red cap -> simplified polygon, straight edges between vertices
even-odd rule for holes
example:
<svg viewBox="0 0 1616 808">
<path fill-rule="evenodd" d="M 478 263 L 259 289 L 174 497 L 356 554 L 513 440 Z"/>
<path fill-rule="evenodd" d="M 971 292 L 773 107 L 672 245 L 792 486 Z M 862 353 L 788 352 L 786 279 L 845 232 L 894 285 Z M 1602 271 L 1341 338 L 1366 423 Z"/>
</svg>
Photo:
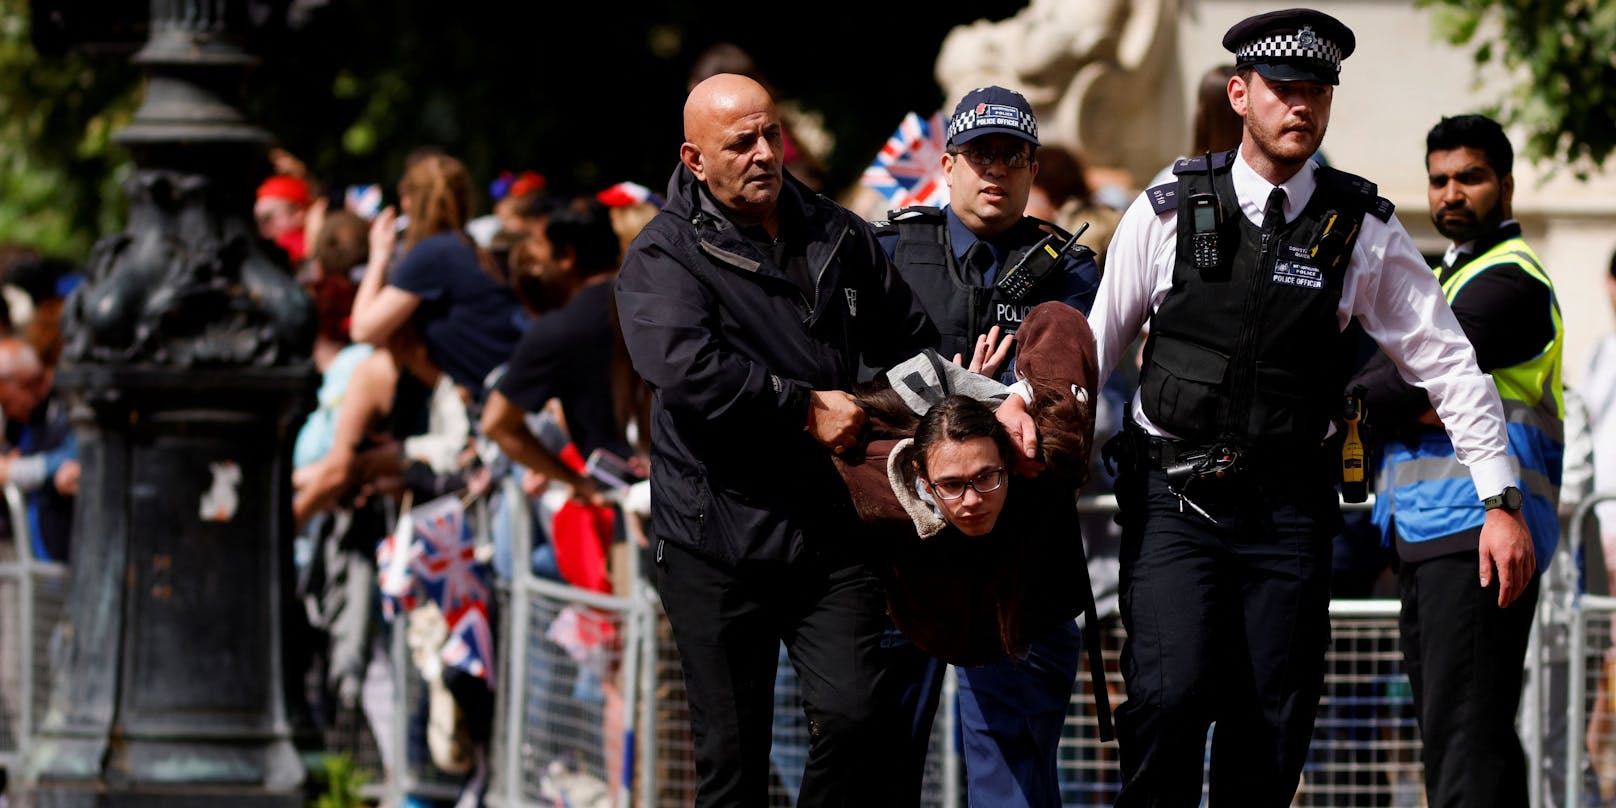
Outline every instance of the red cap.
<svg viewBox="0 0 1616 808">
<path fill-rule="evenodd" d="M 265 180 L 257 189 L 257 199 L 271 198 L 282 199 L 297 205 L 306 205 L 310 202 L 308 185 L 304 180 L 288 175 L 274 175 Z"/>
</svg>

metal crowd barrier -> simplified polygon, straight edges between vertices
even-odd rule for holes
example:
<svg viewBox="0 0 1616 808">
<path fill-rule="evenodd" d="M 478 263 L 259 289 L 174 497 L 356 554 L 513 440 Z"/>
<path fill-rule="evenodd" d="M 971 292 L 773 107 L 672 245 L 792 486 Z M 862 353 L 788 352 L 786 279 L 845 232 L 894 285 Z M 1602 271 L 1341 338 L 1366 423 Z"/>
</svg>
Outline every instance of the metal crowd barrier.
<svg viewBox="0 0 1616 808">
<path fill-rule="evenodd" d="M 325 732 L 326 752 L 347 754 L 362 770 L 366 782 L 360 793 L 382 806 L 400 806 L 408 797 L 450 804 L 460 796 L 468 778 L 478 776 L 476 768 L 468 776 L 441 771 L 433 762 L 427 747 L 430 688 L 416 664 L 408 642 L 413 616 L 404 612 L 383 625 L 376 638 L 377 668 L 366 672 L 369 677 L 384 673 L 391 687 L 383 687 L 387 702 L 386 709 L 393 719 L 385 728 L 386 739 L 376 739 L 363 712 L 339 710 L 333 726 Z M 480 542 L 485 542 L 489 515 L 484 501 L 478 500 L 467 517 Z M 396 526 L 397 512 L 389 503 L 387 525 L 389 533 Z M 494 764 L 485 754 L 479 764 L 485 767 L 484 777 Z"/>
<path fill-rule="evenodd" d="M 524 495 L 513 479 L 502 486 L 502 495 L 523 506 L 505 508 L 513 571 L 511 581 L 501 583 L 505 593 L 493 748 L 494 776 L 488 796 L 491 805 L 627 806 L 633 790 L 648 792 L 657 788 L 657 779 L 643 770 L 658 758 L 655 742 L 657 722 L 664 719 L 650 703 L 657 675 L 642 673 L 642 665 L 656 658 L 650 634 L 655 604 L 641 587 L 607 595 L 537 577 L 530 568 L 535 532 Z M 630 580 L 639 581 L 636 553 L 627 553 Z M 562 631 L 571 632 L 571 648 L 559 637 Z"/>
<path fill-rule="evenodd" d="M 14 485 L 4 485 L 5 501 L 14 530 L 12 538 L 0 538 L 0 767 L 7 771 L 13 792 L 19 790 L 22 756 L 46 709 L 51 667 L 60 644 L 58 630 L 65 613 L 69 572 L 64 565 L 34 557 L 24 501 Z"/>
<path fill-rule="evenodd" d="M 513 578 L 500 583 L 496 624 L 498 663 L 493 739 L 487 751 L 488 804 L 501 808 L 570 804 L 579 808 L 685 806 L 694 793 L 691 739 L 677 653 L 654 590 L 637 568 L 639 553 L 626 553 L 628 590 L 605 595 L 538 578 L 529 568 L 534 528 L 524 508 L 508 509 Z M 1581 540 L 1598 504 L 1616 501 L 1616 491 L 1589 497 L 1568 521 L 1560 551 L 1545 575 L 1526 671 L 1519 725 L 1532 774 L 1532 808 L 1616 804 L 1616 596 L 1581 592 L 1578 560 L 1593 550 Z M 1401 657 L 1395 600 L 1337 600 L 1331 603 L 1332 639 L 1314 737 L 1294 804 L 1298 806 L 1423 806 L 1419 737 Z M 43 711 L 52 639 L 65 605 L 66 570 L 31 558 L 26 539 L 0 545 L 0 765 L 11 769 L 14 791 L 21 754 Z M 420 709 L 426 688 L 407 651 L 402 620 L 391 631 L 385 663 L 395 683 L 388 761 L 363 731 L 328 746 L 391 774 L 370 787 L 367 795 L 390 807 L 409 795 L 449 801 L 457 795 L 465 778 L 446 775 L 420 759 Z M 1075 682 L 1059 756 L 1064 805 L 1110 806 L 1119 780 L 1116 745 L 1098 742 L 1087 678 Z M 955 676 L 949 672 L 935 726 L 923 805 L 948 808 L 964 805 L 963 764 L 955 744 Z M 797 694 L 788 673 L 777 693 L 776 772 L 770 805 L 790 806 L 806 740 Z M 1125 697 L 1116 660 L 1124 638 L 1117 620 L 1105 625 L 1107 680 L 1114 707 Z M 559 644 L 557 622 L 576 627 L 580 619 L 606 633 L 590 654 Z M 1086 511 L 1114 509 L 1114 500 L 1098 497 L 1081 503 Z M 490 508 L 476 520 L 481 541 L 488 541 Z M 22 500 L 9 488 L 6 495 L 17 525 Z M 523 497 L 513 482 L 503 495 Z"/>
<path fill-rule="evenodd" d="M 518 564 L 512 584 L 511 631 L 506 633 L 505 682 L 525 690 L 517 695 L 502 687 L 503 719 L 496 742 L 506 772 L 496 774 L 491 804 L 508 807 L 549 805 L 558 794 L 535 785 L 536 773 L 555 768 L 553 725 L 574 709 L 562 688 L 519 673 L 544 660 L 544 619 L 568 601 L 621 610 L 621 621 L 637 628 L 638 641 L 625 644 L 624 670 L 638 670 L 617 678 L 626 695 L 637 692 L 640 703 L 634 726 L 622 728 L 625 744 L 635 747 L 631 765 L 616 773 L 592 766 L 600 757 L 570 746 L 579 760 L 588 760 L 587 777 L 611 784 L 619 805 L 658 808 L 690 805 L 694 791 L 693 755 L 677 653 L 653 588 L 636 572 L 625 598 L 604 598 L 535 578 Z M 1423 800 L 1417 735 L 1410 696 L 1402 673 L 1396 621 L 1398 603 L 1390 600 L 1337 600 L 1331 605 L 1332 640 L 1315 738 L 1295 803 L 1299 806 L 1418 805 Z M 1102 744 L 1097 737 L 1087 676 L 1076 681 L 1058 757 L 1064 804 L 1071 806 L 1110 806 L 1119 783 L 1116 744 Z M 936 720 L 921 804 L 931 808 L 956 808 L 964 804 L 963 763 L 955 743 L 955 673 L 949 670 Z M 783 669 L 778 688 L 771 806 L 791 806 L 807 738 L 793 676 Z M 1117 661 L 1124 637 L 1118 620 L 1106 622 L 1107 679 L 1113 707 L 1125 697 Z M 589 747 L 601 741 L 591 718 L 568 737 Z M 1114 497 L 1095 497 L 1079 503 L 1084 511 L 1114 511 Z M 532 537 L 523 525 L 518 549 Z M 533 709 L 548 702 L 558 714 Z M 576 803 L 605 805 L 562 794 Z M 561 661 L 563 683 L 569 668 Z M 515 615 L 526 609 L 527 621 Z"/>
<path fill-rule="evenodd" d="M 1543 797 L 1542 806 L 1616 805 L 1616 662 L 1616 598 L 1609 592 L 1590 594 L 1578 582 L 1596 576 L 1612 586 L 1600 565 L 1609 563 L 1604 556 L 1596 512 L 1600 505 L 1616 502 L 1616 491 L 1606 491 L 1584 498 L 1562 530 L 1561 550 L 1556 559 L 1555 596 L 1546 600 L 1539 617 L 1539 635 L 1548 635 L 1532 660 L 1549 686 L 1538 702 L 1542 705 L 1541 742 L 1544 749 L 1534 785 Z M 1564 681 L 1560 689 L 1551 685 Z"/>
</svg>

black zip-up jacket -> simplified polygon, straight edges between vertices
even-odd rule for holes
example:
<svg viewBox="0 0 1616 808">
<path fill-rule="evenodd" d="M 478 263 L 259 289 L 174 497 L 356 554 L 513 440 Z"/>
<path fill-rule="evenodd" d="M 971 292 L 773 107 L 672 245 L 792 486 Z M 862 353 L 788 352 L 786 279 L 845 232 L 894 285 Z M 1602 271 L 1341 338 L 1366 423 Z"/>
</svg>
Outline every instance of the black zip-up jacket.
<svg viewBox="0 0 1616 808">
<path fill-rule="evenodd" d="M 750 562 L 787 562 L 809 553 L 852 551 L 818 544 L 846 537 L 857 520 L 829 452 L 805 431 L 811 390 L 851 389 L 861 357 L 868 366 L 884 369 L 937 340 L 934 328 L 879 246 L 869 223 L 786 175 L 780 198 L 780 234 L 789 254 L 805 255 L 809 277 L 793 279 L 769 245 L 746 235 L 724 215 L 692 173 L 680 165 L 670 180 L 667 204 L 631 244 L 615 285 L 619 319 L 634 367 L 652 388 L 652 539 L 676 543 L 727 567 Z"/>
</svg>

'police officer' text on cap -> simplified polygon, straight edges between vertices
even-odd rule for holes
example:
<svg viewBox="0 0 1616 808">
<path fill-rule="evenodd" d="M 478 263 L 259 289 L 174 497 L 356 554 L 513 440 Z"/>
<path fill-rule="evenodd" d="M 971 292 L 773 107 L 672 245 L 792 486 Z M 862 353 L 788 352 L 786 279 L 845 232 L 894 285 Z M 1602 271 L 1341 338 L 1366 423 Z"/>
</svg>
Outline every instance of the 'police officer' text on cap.
<svg viewBox="0 0 1616 808">
<path fill-rule="evenodd" d="M 1277 82 L 1308 81 L 1338 85 L 1341 62 L 1355 49 L 1355 38 L 1351 30 L 1334 17 L 1312 9 L 1294 8 L 1260 14 L 1246 19 L 1231 27 L 1222 39 L 1223 46 L 1236 55 L 1237 68 L 1252 67 L 1266 80 Z"/>
<path fill-rule="evenodd" d="M 957 105 L 947 130 L 947 146 L 958 146 L 985 134 L 1001 133 L 1015 136 L 1038 146 L 1036 117 L 1029 102 L 1020 93 L 998 86 L 989 86 L 970 90 Z"/>
</svg>

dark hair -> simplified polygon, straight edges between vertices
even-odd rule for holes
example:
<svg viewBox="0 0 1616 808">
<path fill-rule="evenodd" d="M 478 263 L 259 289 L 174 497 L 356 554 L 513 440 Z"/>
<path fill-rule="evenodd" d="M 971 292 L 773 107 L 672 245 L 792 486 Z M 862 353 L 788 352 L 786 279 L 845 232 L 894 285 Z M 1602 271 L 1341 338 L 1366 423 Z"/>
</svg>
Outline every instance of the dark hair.
<svg viewBox="0 0 1616 808">
<path fill-rule="evenodd" d="M 365 264 L 368 259 L 370 223 L 363 217 L 351 210 L 339 209 L 330 212 L 313 240 L 310 257 L 317 261 L 325 274 L 336 274 L 347 275 L 355 267 Z"/>
<path fill-rule="evenodd" d="M 961 442 L 980 437 L 992 439 L 1006 463 L 1013 457 L 1014 445 L 1008 433 L 996 419 L 992 407 L 969 397 L 955 394 L 948 396 L 933 406 L 920 419 L 914 430 L 913 456 L 923 476 L 929 477 L 925 464 L 930 448 L 943 441 Z"/>
<path fill-rule="evenodd" d="M 568 248 L 575 252 L 579 277 L 585 278 L 616 269 L 619 261 L 621 245 L 606 206 L 589 198 L 573 205 L 558 208 L 549 214 L 544 225 L 545 236 L 550 243 L 553 255 L 558 255 Z"/>
<path fill-rule="evenodd" d="M 1190 157 L 1199 156 L 1205 153 L 1227 151 L 1238 146 L 1242 140 L 1243 120 L 1228 102 L 1227 87 L 1229 79 L 1237 75 L 1249 81 L 1250 67 L 1238 71 L 1233 64 L 1216 65 L 1203 74 L 1197 92 L 1197 98 Z"/>
<path fill-rule="evenodd" d="M 869 380 L 854 387 L 853 396 L 865 413 L 866 421 L 863 433 L 864 440 L 901 439 L 913 436 L 919 417 L 896 391 L 891 388 L 886 374 L 882 373 Z"/>
<path fill-rule="evenodd" d="M 1092 192 L 1086 177 L 1082 157 L 1074 150 L 1061 144 L 1047 144 L 1037 151 L 1038 173 L 1033 179 L 1033 184 L 1046 192 L 1053 207 L 1059 208 L 1069 199 L 1077 199 L 1085 204 L 1089 202 Z"/>
<path fill-rule="evenodd" d="M 1483 115 L 1468 114 L 1455 116 L 1444 116 L 1427 134 L 1427 160 L 1432 152 L 1469 147 L 1482 151 L 1487 163 L 1500 178 L 1511 175 L 1513 165 L 1513 151 L 1512 146 L 1501 126 L 1495 121 Z"/>
<path fill-rule="evenodd" d="M 544 219 L 556 211 L 567 207 L 569 203 L 568 198 L 557 193 L 540 191 L 525 196 L 521 198 L 516 210 L 518 217 L 528 221 Z"/>
</svg>

